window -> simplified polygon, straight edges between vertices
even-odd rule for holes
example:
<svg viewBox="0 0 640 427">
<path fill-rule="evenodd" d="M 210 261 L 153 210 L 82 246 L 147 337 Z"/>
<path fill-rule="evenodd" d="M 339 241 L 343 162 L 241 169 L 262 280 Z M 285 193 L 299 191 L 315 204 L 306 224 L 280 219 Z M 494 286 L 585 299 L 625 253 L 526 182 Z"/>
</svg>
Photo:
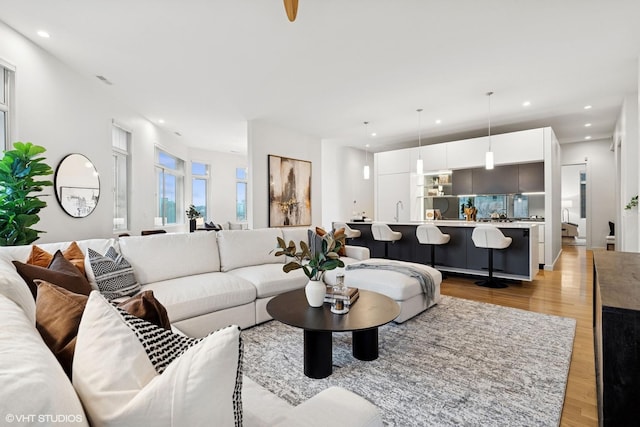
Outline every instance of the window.
<svg viewBox="0 0 640 427">
<path fill-rule="evenodd" d="M 157 211 L 154 225 L 161 226 L 175 224 L 182 222 L 184 209 L 183 204 L 183 189 L 184 167 L 184 161 L 167 153 L 156 147 L 156 183 L 157 187 L 156 200 Z"/>
<path fill-rule="evenodd" d="M 12 71 L 0 64 L 0 149 L 7 149 L 10 139 L 10 121 L 9 121 L 11 102 L 11 97 Z"/>
<path fill-rule="evenodd" d="M 129 226 L 128 221 L 128 201 L 129 161 L 129 150 L 131 137 L 131 133 L 113 124 L 112 129 L 112 145 L 113 167 L 113 193 L 114 197 L 113 224 L 113 231 L 120 231 L 127 230 Z"/>
<path fill-rule="evenodd" d="M 192 162 L 192 203 L 205 220 L 207 217 L 207 201 L 209 173 L 209 166 L 206 164 L 196 162 Z"/>
<path fill-rule="evenodd" d="M 236 168 L 236 221 L 247 221 L 247 168 Z"/>
</svg>

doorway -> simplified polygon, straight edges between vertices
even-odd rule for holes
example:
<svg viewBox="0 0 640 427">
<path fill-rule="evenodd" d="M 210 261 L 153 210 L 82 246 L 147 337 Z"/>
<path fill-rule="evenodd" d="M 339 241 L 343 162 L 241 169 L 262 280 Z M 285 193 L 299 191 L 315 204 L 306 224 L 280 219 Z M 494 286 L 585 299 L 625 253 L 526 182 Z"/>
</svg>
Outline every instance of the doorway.
<svg viewBox="0 0 640 427">
<path fill-rule="evenodd" d="M 575 245 L 582 246 L 586 245 L 588 236 L 587 215 L 587 163 L 579 163 L 577 164 L 562 165 L 561 186 L 561 203 L 562 211 L 561 215 L 562 227 L 562 245 Z"/>
</svg>

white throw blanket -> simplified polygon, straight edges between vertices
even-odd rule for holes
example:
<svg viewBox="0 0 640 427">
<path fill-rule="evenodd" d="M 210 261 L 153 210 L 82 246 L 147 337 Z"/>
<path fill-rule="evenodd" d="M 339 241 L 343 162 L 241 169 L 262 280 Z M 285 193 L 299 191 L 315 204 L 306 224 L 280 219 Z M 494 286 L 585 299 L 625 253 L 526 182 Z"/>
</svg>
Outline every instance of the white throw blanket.
<svg viewBox="0 0 640 427">
<path fill-rule="evenodd" d="M 428 269 L 400 261 L 395 261 L 383 259 L 371 259 L 347 265 L 345 270 L 364 269 L 385 270 L 397 272 L 417 279 L 421 286 L 428 304 L 430 304 L 434 301 L 435 289 L 434 281 Z"/>
</svg>

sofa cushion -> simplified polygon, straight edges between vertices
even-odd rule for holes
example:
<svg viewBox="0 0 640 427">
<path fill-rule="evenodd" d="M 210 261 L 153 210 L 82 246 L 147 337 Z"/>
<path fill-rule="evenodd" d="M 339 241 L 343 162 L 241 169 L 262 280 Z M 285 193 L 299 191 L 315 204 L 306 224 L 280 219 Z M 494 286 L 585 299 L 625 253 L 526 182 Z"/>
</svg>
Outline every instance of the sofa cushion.
<svg viewBox="0 0 640 427">
<path fill-rule="evenodd" d="M 240 398 L 242 375 L 242 344 L 239 327 L 228 327 L 201 339 L 191 339 L 154 326 L 147 322 L 123 315 L 97 292 L 91 292 L 79 329 L 73 369 L 73 383 L 93 425 L 106 426 L 176 425 L 185 426 L 198 425 L 237 426 L 242 424 L 242 408 Z"/>
<path fill-rule="evenodd" d="M 35 265 L 25 264 L 18 261 L 13 261 L 14 266 L 29 287 L 35 299 L 37 293 L 37 287 L 35 280 L 40 279 L 57 285 L 76 293 L 88 295 L 92 289 L 84 274 L 77 267 L 64 257 L 61 251 L 57 250 L 47 268 Z"/>
<path fill-rule="evenodd" d="M 282 264 L 264 264 L 234 269 L 229 274 L 246 280 L 252 283 L 256 290 L 258 298 L 263 298 L 279 294 L 288 291 L 304 287 L 309 280 L 305 275 L 302 269 L 298 269 L 288 273 L 284 273 Z"/>
<path fill-rule="evenodd" d="M 84 261 L 85 255 L 76 242 L 74 241 L 62 252 L 63 256 L 79 269 L 84 276 L 85 273 L 85 268 Z M 27 260 L 27 264 L 38 265 L 36 266 L 47 267 L 53 259 L 53 254 L 52 254 L 36 245 L 33 245 L 30 256 Z"/>
<path fill-rule="evenodd" d="M 242 267 L 266 264 L 284 263 L 284 256 L 277 257 L 274 255 L 277 244 L 277 237 L 282 237 L 282 232 L 278 229 L 274 228 L 270 229 L 245 230 L 223 230 L 218 233 L 218 244 L 220 253 L 221 271 L 225 272 Z"/>
<path fill-rule="evenodd" d="M 114 247 L 110 247 L 104 255 L 97 252 L 92 249 L 88 249 L 88 254 L 92 271 L 99 289 L 107 299 L 114 299 L 125 296 L 130 296 L 139 291 L 140 285 L 137 281 L 132 267 L 124 257 L 116 251 Z"/>
<path fill-rule="evenodd" d="M 81 404 L 71 384 L 57 360 L 47 348 L 38 332 L 30 320 L 17 304 L 0 294 L 0 366 L 0 376 L 2 385 L 0 389 L 0 413 L 3 424 L 8 414 L 25 415 L 33 414 L 40 415 L 64 415 L 68 421 L 60 425 L 89 426 Z M 45 424 L 43 423 L 21 423 L 14 421 L 11 425 Z"/>
<path fill-rule="evenodd" d="M 46 344 L 58 360 L 69 377 L 71 377 L 73 357 L 78 329 L 87 300 L 89 296 L 74 293 L 50 283 L 40 281 L 36 303 L 36 326 Z M 152 291 L 147 291 L 126 300 L 117 305 L 134 316 L 142 318 L 170 331 L 171 327 L 165 308 L 153 297 Z"/>
<path fill-rule="evenodd" d="M 354 287 L 381 293 L 397 301 L 404 301 L 423 293 L 421 285 L 417 279 L 401 273 L 393 271 L 377 269 L 354 269 L 345 271 L 345 284 L 349 287 Z M 442 280 L 442 276 L 440 272 L 432 267 L 417 263 L 403 262 L 403 264 L 428 272 L 432 277 L 437 288 Z M 368 261 L 385 261 L 374 258 Z"/>
<path fill-rule="evenodd" d="M 153 290 L 155 296 L 166 308 L 170 321 L 174 322 L 221 310 L 253 302 L 256 297 L 256 288 L 249 282 L 233 275 L 225 273 L 215 272 L 177 278 L 145 285 L 142 290 Z"/>
<path fill-rule="evenodd" d="M 288 244 L 292 240 L 296 245 L 296 247 L 299 247 L 301 240 L 308 244 L 309 243 L 308 238 L 308 231 L 311 229 L 308 227 L 287 227 L 285 228 L 281 228 L 282 236 L 283 240 Z"/>
<path fill-rule="evenodd" d="M 216 237 L 216 233 L 206 232 L 196 232 L 192 233 L 171 233 L 148 236 L 133 236 L 120 239 L 120 251 L 133 267 L 138 280 L 142 285 L 190 275 L 220 271 L 220 259 Z"/>
</svg>

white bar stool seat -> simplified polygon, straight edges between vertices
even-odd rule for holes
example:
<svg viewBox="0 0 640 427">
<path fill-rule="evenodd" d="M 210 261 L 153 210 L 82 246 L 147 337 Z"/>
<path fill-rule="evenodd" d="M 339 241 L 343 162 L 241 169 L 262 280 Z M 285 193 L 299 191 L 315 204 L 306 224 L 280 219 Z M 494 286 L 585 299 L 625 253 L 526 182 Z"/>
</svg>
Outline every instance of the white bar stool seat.
<svg viewBox="0 0 640 427">
<path fill-rule="evenodd" d="M 356 229 L 351 228 L 349 225 L 343 222 L 333 222 L 334 231 L 340 228 L 344 228 L 345 232 L 345 237 L 348 239 L 358 238 L 361 237 L 361 231 Z"/>
<path fill-rule="evenodd" d="M 505 237 L 503 233 L 496 227 L 492 225 L 479 225 L 472 231 L 472 239 L 475 246 L 481 248 L 488 248 L 488 266 L 489 274 L 488 279 L 476 282 L 477 285 L 492 288 L 503 288 L 507 287 L 507 284 L 493 277 L 493 249 L 504 249 L 510 246 L 512 242 L 511 237 Z"/>
<path fill-rule="evenodd" d="M 431 253 L 431 267 L 435 269 L 435 245 L 443 245 L 449 243 L 451 235 L 442 233 L 440 229 L 435 224 L 425 224 L 417 227 L 416 230 L 416 236 L 420 244 L 430 245 Z"/>
<path fill-rule="evenodd" d="M 388 244 L 399 240 L 403 237 L 401 232 L 393 231 L 387 224 L 381 223 L 373 223 L 371 226 L 372 234 L 375 241 L 381 241 L 385 243 L 385 250 L 384 257 L 388 259 Z"/>
</svg>

